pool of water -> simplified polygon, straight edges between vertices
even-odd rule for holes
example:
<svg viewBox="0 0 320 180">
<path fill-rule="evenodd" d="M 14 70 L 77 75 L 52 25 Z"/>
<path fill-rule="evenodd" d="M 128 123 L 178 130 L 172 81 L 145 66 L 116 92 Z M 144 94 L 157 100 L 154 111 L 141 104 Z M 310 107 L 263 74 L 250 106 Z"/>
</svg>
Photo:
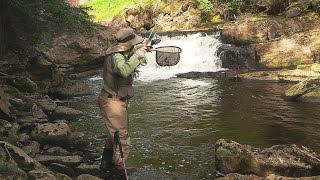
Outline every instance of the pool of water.
<svg viewBox="0 0 320 180">
<path fill-rule="evenodd" d="M 132 149 L 129 156 L 128 164 L 138 169 L 129 179 L 214 179 L 215 171 L 214 161 L 216 140 L 223 138 L 233 140 L 243 144 L 247 144 L 262 147 L 267 147 L 277 144 L 296 144 L 308 147 L 319 153 L 320 149 L 320 104 L 284 101 L 280 97 L 283 91 L 293 84 L 287 84 L 251 81 L 241 82 L 218 81 L 213 79 L 199 79 L 195 80 L 179 78 L 171 78 L 146 82 L 139 81 L 135 82 L 136 96 L 130 101 L 129 116 L 129 132 L 132 139 Z M 87 80 L 92 87 L 93 95 L 74 99 L 64 103 L 86 112 L 86 116 L 78 122 L 70 122 L 71 130 L 84 132 L 84 137 L 92 142 L 92 148 L 101 151 L 103 146 L 103 141 L 100 137 L 106 134 L 104 123 L 101 118 L 97 102 L 97 97 L 100 90 L 101 78 L 91 78 Z"/>
</svg>

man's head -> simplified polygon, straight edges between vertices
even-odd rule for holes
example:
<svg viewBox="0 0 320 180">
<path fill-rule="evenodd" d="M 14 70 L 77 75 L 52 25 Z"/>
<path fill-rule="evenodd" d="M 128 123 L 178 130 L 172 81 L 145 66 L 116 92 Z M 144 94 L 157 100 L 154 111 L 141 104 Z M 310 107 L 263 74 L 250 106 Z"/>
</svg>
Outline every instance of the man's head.
<svg viewBox="0 0 320 180">
<path fill-rule="evenodd" d="M 124 29 L 120 29 L 115 35 L 116 41 L 117 39 L 117 43 L 116 45 L 109 48 L 108 49 L 106 54 L 108 55 L 117 52 L 122 52 L 130 50 L 133 46 L 142 42 L 143 40 L 143 38 L 142 37 L 135 34 L 132 28 L 124 28 Z"/>
</svg>

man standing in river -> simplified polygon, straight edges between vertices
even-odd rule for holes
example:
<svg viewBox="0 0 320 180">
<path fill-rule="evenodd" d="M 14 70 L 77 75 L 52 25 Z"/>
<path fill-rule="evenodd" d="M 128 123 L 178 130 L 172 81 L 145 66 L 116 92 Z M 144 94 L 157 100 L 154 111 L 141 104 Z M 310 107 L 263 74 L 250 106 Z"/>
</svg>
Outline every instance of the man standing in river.
<svg viewBox="0 0 320 180">
<path fill-rule="evenodd" d="M 133 82 L 133 76 L 136 68 L 140 65 L 146 63 L 145 55 L 146 49 L 144 45 L 142 44 L 143 38 L 135 34 L 132 29 L 126 28 L 118 31 L 115 36 L 117 41 L 115 45 L 111 46 L 107 51 L 107 55 L 105 59 L 103 70 L 103 87 L 99 96 L 99 106 L 108 131 L 108 136 L 105 145 L 100 168 L 105 171 L 114 166 L 116 169 L 116 179 L 126 179 L 125 162 L 127 160 L 130 149 L 130 138 L 128 134 L 128 114 L 127 116 L 128 100 L 134 95 Z M 122 146 L 124 158 L 121 158 L 119 148 L 115 146 L 114 137 L 116 131 L 119 131 L 120 141 Z"/>
</svg>

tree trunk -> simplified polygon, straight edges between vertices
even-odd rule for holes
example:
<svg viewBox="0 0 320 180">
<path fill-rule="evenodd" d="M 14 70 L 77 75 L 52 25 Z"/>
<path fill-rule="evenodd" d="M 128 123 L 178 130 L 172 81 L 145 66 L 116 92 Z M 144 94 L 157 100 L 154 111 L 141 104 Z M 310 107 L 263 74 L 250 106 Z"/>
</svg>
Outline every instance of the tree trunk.
<svg viewBox="0 0 320 180">
<path fill-rule="evenodd" d="M 0 55 L 2 55 L 6 53 L 8 44 L 8 28 L 9 24 L 8 7 L 8 0 L 0 0 Z"/>
</svg>

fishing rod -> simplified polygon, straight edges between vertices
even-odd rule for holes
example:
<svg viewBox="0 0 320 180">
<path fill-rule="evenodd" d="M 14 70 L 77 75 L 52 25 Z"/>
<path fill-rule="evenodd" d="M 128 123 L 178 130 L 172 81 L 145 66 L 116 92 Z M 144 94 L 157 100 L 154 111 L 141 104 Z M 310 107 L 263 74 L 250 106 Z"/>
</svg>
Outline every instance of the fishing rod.
<svg viewBox="0 0 320 180">
<path fill-rule="evenodd" d="M 114 135 L 115 149 L 114 149 L 115 151 L 118 145 L 119 148 L 120 154 L 120 158 L 121 157 L 125 172 L 126 180 L 128 180 L 128 175 L 124 159 L 124 156 L 121 142 L 120 137 L 119 130 L 115 131 Z"/>
</svg>

